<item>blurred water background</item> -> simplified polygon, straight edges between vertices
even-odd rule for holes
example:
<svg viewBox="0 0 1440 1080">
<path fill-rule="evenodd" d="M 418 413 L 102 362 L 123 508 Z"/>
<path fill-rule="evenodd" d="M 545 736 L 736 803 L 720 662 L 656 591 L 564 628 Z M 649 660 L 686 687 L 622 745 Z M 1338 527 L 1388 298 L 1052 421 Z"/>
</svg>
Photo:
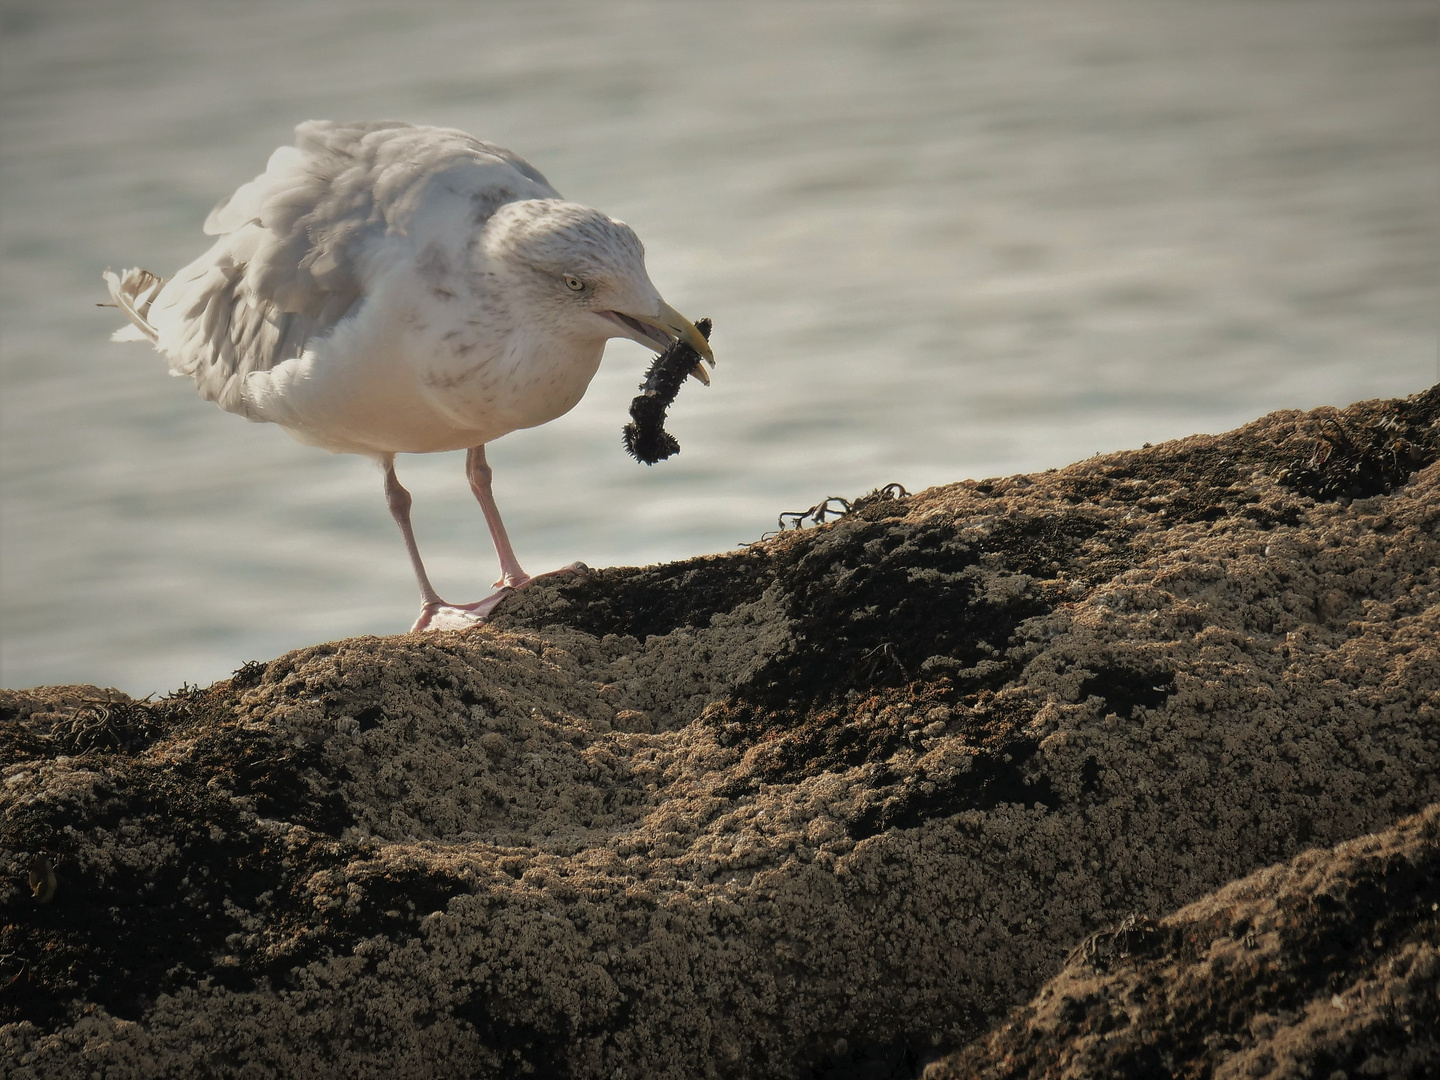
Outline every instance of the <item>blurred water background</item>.
<svg viewBox="0 0 1440 1080">
<path fill-rule="evenodd" d="M 373 464 L 318 451 L 206 405 L 145 346 L 112 344 L 99 271 L 139 264 L 167 276 L 209 245 L 199 227 L 211 205 L 255 174 L 300 119 L 389 117 L 459 127 L 529 157 L 565 195 L 630 222 L 646 242 L 652 279 L 677 308 L 716 319 L 717 384 L 686 387 L 670 417 L 683 454 L 649 469 L 623 455 L 619 433 L 649 353 L 615 342 L 586 400 L 565 419 L 492 445 L 497 495 L 525 566 L 640 564 L 732 548 L 773 528 L 777 513 L 896 481 L 910 487 L 1063 465 L 1094 453 L 1234 426 L 1269 411 L 1417 392 L 1436 381 L 1440 60 L 1433 0 L 895 0 L 889 3 L 392 0 L 3 0 L 0 163 L 3 528 L 3 685 L 90 681 L 139 694 L 222 678 L 243 662 L 334 637 L 405 630 L 419 603 Z M 497 573 L 493 552 L 455 454 L 401 458 L 422 547 L 442 594 L 477 599 Z"/>
</svg>

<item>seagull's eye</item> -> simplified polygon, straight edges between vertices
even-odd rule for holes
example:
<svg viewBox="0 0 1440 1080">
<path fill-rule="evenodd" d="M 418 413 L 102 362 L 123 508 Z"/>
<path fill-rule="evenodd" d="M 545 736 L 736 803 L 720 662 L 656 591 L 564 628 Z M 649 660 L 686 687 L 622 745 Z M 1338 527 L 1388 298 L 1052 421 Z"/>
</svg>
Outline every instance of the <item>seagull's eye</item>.
<svg viewBox="0 0 1440 1080">
<path fill-rule="evenodd" d="M 586 286 L 582 280 L 572 275 L 564 275 L 563 280 L 568 289 L 577 292 L 581 292 L 585 290 Z"/>
</svg>

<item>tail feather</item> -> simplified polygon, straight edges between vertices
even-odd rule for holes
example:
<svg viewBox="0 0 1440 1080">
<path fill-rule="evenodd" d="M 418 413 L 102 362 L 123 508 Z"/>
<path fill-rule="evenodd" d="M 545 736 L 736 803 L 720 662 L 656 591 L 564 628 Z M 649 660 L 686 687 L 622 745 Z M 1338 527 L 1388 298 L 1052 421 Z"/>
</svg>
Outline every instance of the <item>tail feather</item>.
<svg viewBox="0 0 1440 1080">
<path fill-rule="evenodd" d="M 107 270 L 103 275 L 114 303 L 127 317 L 132 325 L 116 331 L 112 336 L 112 340 L 120 341 L 135 340 L 148 340 L 153 344 L 158 342 L 158 332 L 148 319 L 151 304 L 168 281 L 140 268 L 132 268 L 119 275 Z"/>
</svg>

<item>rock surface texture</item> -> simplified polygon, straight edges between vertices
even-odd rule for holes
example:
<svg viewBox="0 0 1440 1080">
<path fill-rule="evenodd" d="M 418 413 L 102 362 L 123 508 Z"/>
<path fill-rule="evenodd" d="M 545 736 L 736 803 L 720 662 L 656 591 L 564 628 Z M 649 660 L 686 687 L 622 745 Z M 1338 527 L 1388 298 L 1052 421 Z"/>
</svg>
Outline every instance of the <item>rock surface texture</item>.
<svg viewBox="0 0 1440 1080">
<path fill-rule="evenodd" d="M 1392 828 L 1258 872 L 1160 921 L 1133 917 L 1115 929 L 1089 936 L 1072 953 L 1063 972 L 998 1031 L 928 1069 L 925 1080 L 998 1080 L 1002 1078 L 1145 1078 L 1175 1076 L 1254 1077 L 1432 1077 L 1440 1055 L 1440 804 Z"/>
<path fill-rule="evenodd" d="M 1436 811 L 1391 827 L 1440 799 L 1440 387 L 1411 399 L 1267 417 L 1238 430 L 1092 459 L 1055 472 L 863 498 L 835 522 L 783 533 L 735 553 L 532 588 L 477 631 L 339 641 L 241 668 L 232 679 L 145 703 L 87 686 L 0 692 L 0 1058 L 14 1077 L 290 1076 L 855 1077 L 980 1076 L 1430 1076 L 1436 1064 Z"/>
</svg>

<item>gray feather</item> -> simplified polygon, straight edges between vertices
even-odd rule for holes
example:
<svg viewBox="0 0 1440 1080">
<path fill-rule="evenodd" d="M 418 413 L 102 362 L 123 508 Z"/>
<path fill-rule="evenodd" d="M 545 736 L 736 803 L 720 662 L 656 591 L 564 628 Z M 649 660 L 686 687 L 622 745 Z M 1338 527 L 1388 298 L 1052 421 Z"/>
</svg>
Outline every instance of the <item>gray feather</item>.
<svg viewBox="0 0 1440 1080">
<path fill-rule="evenodd" d="M 230 411 L 245 414 L 244 378 L 301 355 L 312 341 L 327 334 L 366 302 L 368 255 L 384 238 L 404 233 L 423 200 L 459 199 L 476 233 L 499 207 L 515 200 L 559 197 L 540 173 L 514 154 L 455 130 L 417 127 L 397 122 L 341 123 L 311 120 L 296 127 L 296 146 L 277 149 L 264 172 L 214 208 L 205 221 L 205 233 L 218 237 L 211 249 L 165 283 L 141 270 L 111 284 L 111 294 L 133 324 L 167 356 L 173 373 L 193 378 L 202 396 Z"/>
</svg>

